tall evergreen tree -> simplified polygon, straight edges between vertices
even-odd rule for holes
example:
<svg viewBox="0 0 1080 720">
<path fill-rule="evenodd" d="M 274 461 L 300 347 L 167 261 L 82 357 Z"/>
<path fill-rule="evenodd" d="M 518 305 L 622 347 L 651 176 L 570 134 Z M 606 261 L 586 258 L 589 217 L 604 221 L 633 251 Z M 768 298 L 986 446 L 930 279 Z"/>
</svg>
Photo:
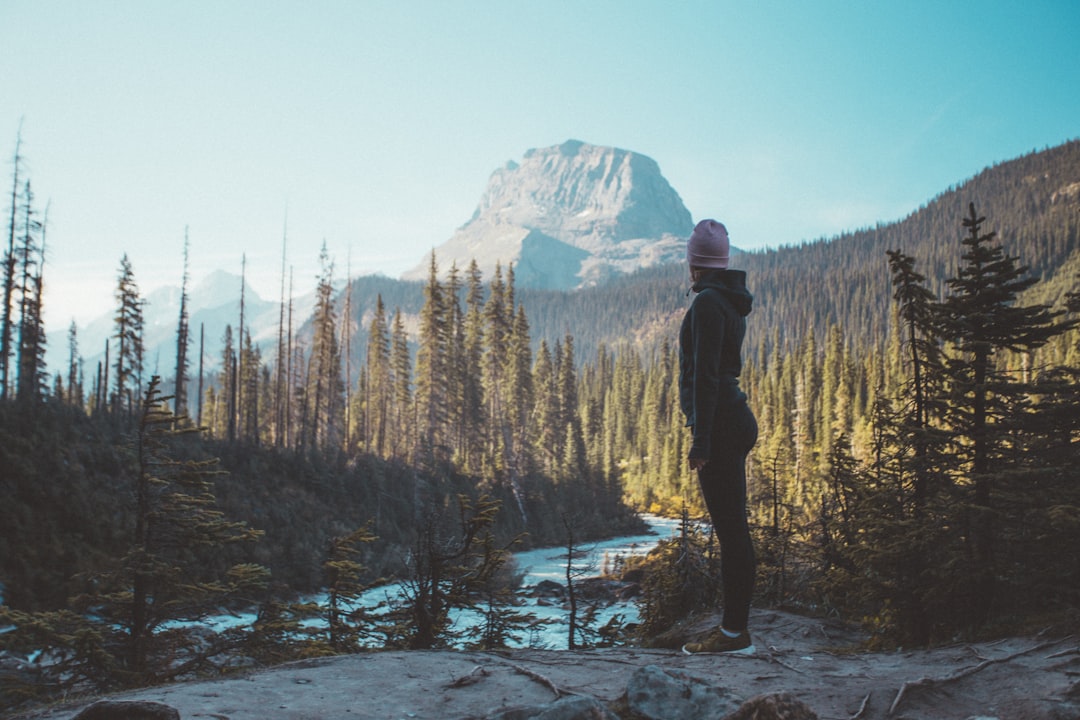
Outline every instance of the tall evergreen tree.
<svg viewBox="0 0 1080 720">
<path fill-rule="evenodd" d="M 179 315 L 177 329 L 177 342 L 174 403 L 176 415 L 187 416 L 187 390 L 189 365 L 188 356 L 188 349 L 190 344 L 189 331 L 188 291 L 189 273 L 189 241 L 188 230 L 185 226 L 183 253 L 183 264 Z"/>
<path fill-rule="evenodd" d="M 485 336 L 483 315 L 484 295 L 482 275 L 474 259 L 470 264 L 466 276 L 466 301 L 463 334 L 463 342 L 461 362 L 465 370 L 461 392 L 461 434 L 463 439 L 462 456 L 462 466 L 465 472 L 478 473 L 481 468 L 483 453 L 486 443 L 485 433 L 487 429 L 483 392 L 482 368 Z"/>
<path fill-rule="evenodd" d="M 384 302 L 381 294 L 377 295 L 375 311 L 369 326 L 366 364 L 365 421 L 367 450 L 380 457 L 387 457 L 387 434 L 393 390 L 392 384 L 391 343 Z"/>
<path fill-rule="evenodd" d="M 231 442 L 235 441 L 237 435 L 235 402 L 236 394 L 235 386 L 238 377 L 236 344 L 231 324 L 226 324 L 222 339 L 222 346 L 221 367 L 217 392 L 217 405 L 212 426 L 217 437 L 225 437 Z"/>
<path fill-rule="evenodd" d="M 22 402 L 41 401 L 47 394 L 47 370 L 44 359 L 46 339 L 43 318 L 43 272 L 45 253 L 45 236 L 46 222 L 38 220 L 33 205 L 34 197 L 28 180 L 23 195 L 21 234 L 16 252 L 20 264 L 19 275 L 20 314 L 18 340 L 16 350 L 18 373 L 16 396 Z"/>
<path fill-rule="evenodd" d="M 233 366 L 234 377 L 231 386 L 233 392 L 232 405 L 233 418 L 230 422 L 234 432 L 229 435 L 232 440 L 238 437 L 245 440 L 245 427 L 240 417 L 241 410 L 245 406 L 244 383 L 240 376 L 247 362 L 245 355 L 245 322 L 246 300 L 246 252 L 242 257 L 239 311 L 239 323 L 236 338 L 236 348 L 237 358 Z"/>
<path fill-rule="evenodd" d="M 580 414 L 578 404 L 577 379 L 573 337 L 568 333 L 564 339 L 561 361 L 557 366 L 557 379 L 560 413 L 559 419 L 565 438 L 562 448 L 562 460 L 560 464 L 560 475 L 567 480 L 585 478 L 584 465 L 585 453 L 580 421 Z"/>
<path fill-rule="evenodd" d="M 85 402 L 82 372 L 82 359 L 79 353 L 77 325 L 73 319 L 69 325 L 68 338 L 69 355 L 68 360 L 68 403 L 79 408 L 84 408 Z"/>
<path fill-rule="evenodd" d="M 1029 353 L 1068 328 L 1068 324 L 1057 321 L 1061 313 L 1043 305 L 1018 305 L 1017 296 L 1037 282 L 1014 256 L 1007 255 L 994 233 L 981 230 L 986 218 L 978 215 L 972 202 L 963 224 L 968 234 L 962 239 L 962 262 L 955 277 L 948 281 L 949 294 L 936 309 L 943 335 L 955 350 L 946 360 L 944 369 L 949 397 L 948 422 L 955 438 L 955 457 L 961 461 L 958 486 L 964 505 L 963 525 L 970 530 L 973 614 L 976 621 L 984 621 L 989 613 L 997 583 L 1002 509 L 998 495 L 1008 480 L 1008 467 L 1016 462 L 1009 449 L 1014 435 L 1031 414 L 1030 387 L 996 362 L 1004 352 Z"/>
<path fill-rule="evenodd" d="M 444 295 L 446 334 L 445 362 L 446 428 L 446 442 L 448 451 L 455 462 L 461 463 L 466 443 L 464 433 L 464 417 L 466 412 L 465 389 L 467 384 L 466 377 L 473 371 L 465 363 L 465 342 L 464 313 L 461 303 L 463 285 L 460 273 L 455 260 L 448 271 Z"/>
<path fill-rule="evenodd" d="M 433 252 L 430 262 L 428 280 L 425 286 L 425 302 L 421 311 L 416 364 L 416 379 L 417 433 L 424 459 L 429 463 L 442 456 L 447 446 L 446 442 L 448 399 L 447 395 L 448 375 L 448 348 L 450 328 L 448 314 L 448 300 L 445 290 L 439 280 L 436 260 Z"/>
<path fill-rule="evenodd" d="M 287 368 L 290 355 L 291 331 L 288 345 L 285 337 L 286 323 L 285 273 L 286 266 L 287 225 L 283 231 L 279 305 L 279 317 L 277 339 L 277 353 L 275 367 L 273 437 L 273 444 L 278 447 L 287 445 L 285 429 L 286 419 L 289 409 L 288 405 L 287 390 L 290 386 Z M 291 321 L 291 297 L 290 299 L 290 323 Z"/>
<path fill-rule="evenodd" d="M 535 396 L 535 403 L 533 413 L 533 441 L 538 454 L 542 469 L 549 474 L 554 471 L 558 454 L 558 397 L 554 364 L 552 354 L 545 339 L 541 339 L 533 370 L 533 384 Z"/>
<path fill-rule="evenodd" d="M 3 298 L 0 310 L 0 399 L 8 397 L 13 374 L 10 362 L 14 349 L 14 307 L 17 259 L 16 252 L 16 241 L 18 221 L 18 203 L 21 180 L 20 173 L 22 165 L 21 146 L 21 127 L 13 154 L 13 175 L 10 202 L 7 241 L 3 257 Z"/>
<path fill-rule="evenodd" d="M 393 392 L 390 453 L 393 458 L 409 457 L 413 453 L 415 446 L 415 416 L 412 395 L 412 364 L 407 335 L 401 311 L 397 309 L 394 314 L 391 335 L 391 360 Z"/>
<path fill-rule="evenodd" d="M 483 360 L 483 391 L 486 408 L 486 417 L 490 427 L 488 456 L 494 459 L 498 471 L 502 472 L 507 448 L 508 420 L 506 416 L 506 390 L 505 379 L 509 340 L 512 330 L 512 310 L 507 303 L 507 286 L 504 281 L 501 266 L 497 264 L 489 287 L 488 300 L 484 307 L 484 336 L 486 344 Z"/>
<path fill-rule="evenodd" d="M 214 506 L 213 477 L 219 473 L 216 460 L 200 461 L 177 460 L 175 446 L 180 437 L 195 430 L 171 430 L 179 424 L 159 390 L 160 378 L 152 377 L 142 402 L 135 442 L 135 523 L 130 549 L 120 560 L 114 572 L 98 579 L 99 593 L 82 600 L 118 637 L 123 679 L 135 683 L 166 679 L 187 669 L 178 657 L 198 662 L 198 634 L 178 629 L 164 630 L 165 623 L 178 620 L 197 621 L 216 611 L 229 596 L 263 583 L 268 575 L 264 568 L 251 565 L 236 565 L 223 576 L 214 577 L 207 569 L 226 545 L 254 540 L 262 533 L 228 520 Z"/>
<path fill-rule="evenodd" d="M 260 407 L 261 385 L 260 381 L 261 361 L 261 351 L 252 341 L 249 329 L 245 334 L 240 355 L 241 362 L 238 375 L 238 381 L 241 388 L 238 394 L 241 403 L 237 411 L 239 435 L 244 441 L 256 444 L 260 442 Z"/>
<path fill-rule="evenodd" d="M 336 315 L 333 298 L 333 265 L 324 242 L 320 254 L 320 273 L 316 290 L 311 355 L 309 359 L 306 392 L 308 407 L 308 430 L 306 434 L 314 448 L 325 450 L 332 448 L 340 448 L 343 440 L 342 413 L 344 401 L 344 381 L 342 375 L 340 347 L 338 343 Z"/>
<path fill-rule="evenodd" d="M 113 412 L 119 412 L 125 409 L 132 414 L 137 408 L 137 398 L 140 388 L 143 369 L 143 305 L 130 260 L 125 252 L 121 260 L 117 289 L 115 293 L 117 308 L 114 320 L 116 346 L 117 350 L 114 362 L 115 378 L 115 388 L 111 404 Z"/>
</svg>

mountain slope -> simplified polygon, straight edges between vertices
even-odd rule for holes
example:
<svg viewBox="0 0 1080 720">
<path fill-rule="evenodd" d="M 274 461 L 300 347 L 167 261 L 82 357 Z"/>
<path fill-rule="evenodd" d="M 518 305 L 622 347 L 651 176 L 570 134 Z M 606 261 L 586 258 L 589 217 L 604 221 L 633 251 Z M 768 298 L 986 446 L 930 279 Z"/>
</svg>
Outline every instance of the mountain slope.
<svg viewBox="0 0 1080 720">
<path fill-rule="evenodd" d="M 850 232 L 834 238 L 782 248 L 742 253 L 732 263 L 748 271 L 748 282 L 756 297 L 747 340 L 748 352 L 769 351 L 775 333 L 783 344 L 797 343 L 811 330 L 822 340 L 831 323 L 841 326 L 849 342 L 867 342 L 887 335 L 892 301 L 886 250 L 899 249 L 915 258 L 930 287 L 939 292 L 960 261 L 963 218 L 971 201 L 987 219 L 983 229 L 996 232 L 1007 250 L 1045 282 L 1033 288 L 1036 302 L 1055 302 L 1066 291 L 1076 289 L 1075 263 L 1080 250 L 1080 142 L 1076 141 L 989 167 L 974 177 L 946 191 L 899 222 Z M 590 359 L 601 344 L 614 347 L 628 342 L 646 348 L 676 337 L 677 323 L 690 299 L 685 295 L 690 282 L 682 262 L 648 269 L 595 288 L 560 294 L 522 290 L 517 297 L 524 302 L 535 337 L 557 338 L 566 332 L 574 334 L 579 358 Z"/>
<path fill-rule="evenodd" d="M 485 275 L 490 276 L 497 263 L 515 265 L 517 286 L 561 290 L 594 285 L 610 277 L 679 258 L 683 252 L 682 240 L 692 228 L 691 216 L 652 158 L 629 151 L 570 140 L 557 146 L 527 151 L 521 163 L 510 162 L 494 172 L 472 218 L 434 252 L 441 270 L 455 262 L 462 269 L 474 258 Z M 402 277 L 415 280 L 427 279 L 431 254 Z"/>
</svg>

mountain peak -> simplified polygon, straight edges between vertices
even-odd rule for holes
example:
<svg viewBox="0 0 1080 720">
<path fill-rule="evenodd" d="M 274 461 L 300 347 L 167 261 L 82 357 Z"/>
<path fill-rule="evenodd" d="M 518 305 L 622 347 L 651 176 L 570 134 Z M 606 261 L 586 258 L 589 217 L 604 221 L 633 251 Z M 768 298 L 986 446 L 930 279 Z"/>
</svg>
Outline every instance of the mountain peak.
<svg viewBox="0 0 1080 720">
<path fill-rule="evenodd" d="M 692 217 L 653 159 L 634 152 L 570 139 L 557 146 L 527 150 L 520 163 L 510 161 L 493 172 L 472 218 L 434 251 L 439 264 L 445 268 L 455 261 L 461 268 L 474 259 L 487 275 L 496 265 L 514 263 L 516 283 L 524 287 L 567 289 L 595 284 L 603 279 L 682 257 L 684 239 L 692 229 Z M 404 277 L 423 280 L 429 267 L 430 256 Z"/>
</svg>

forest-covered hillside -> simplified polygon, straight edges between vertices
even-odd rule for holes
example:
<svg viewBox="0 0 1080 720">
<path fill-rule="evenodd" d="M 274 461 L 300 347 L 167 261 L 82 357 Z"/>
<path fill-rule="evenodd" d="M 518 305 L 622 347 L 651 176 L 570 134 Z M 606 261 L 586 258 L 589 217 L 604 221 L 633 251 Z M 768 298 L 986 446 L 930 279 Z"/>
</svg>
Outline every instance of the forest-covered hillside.
<svg viewBox="0 0 1080 720">
<path fill-rule="evenodd" d="M 141 300 L 129 262 L 121 262 L 112 359 L 86 377 L 73 350 L 69 372 L 50 377 L 42 362 L 40 235 L 28 197 L 9 276 L 0 395 L 0 490 L 11 501 L 0 509 L 0 576 L 15 632 L 0 635 L 1 643 L 54 643 L 95 677 L 160 678 L 179 642 L 162 628 L 228 602 L 261 598 L 260 619 L 237 640 L 258 657 L 295 654 L 296 625 L 281 626 L 284 597 L 315 587 L 328 587 L 328 629 L 301 652 L 354 650 L 362 633 L 381 632 L 388 647 L 431 647 L 448 641 L 447 606 L 488 603 L 489 647 L 504 644 L 513 602 L 493 583 L 503 544 L 525 529 L 534 543 L 570 541 L 627 529 L 636 510 L 706 516 L 688 464 L 686 423 L 679 408 L 675 324 L 689 301 L 682 265 L 657 268 L 574 294 L 526 292 L 516 288 L 511 267 L 485 279 L 475 265 L 445 274 L 432 262 L 427 281 L 416 286 L 373 277 L 336 294 L 331 261 L 324 249 L 311 320 L 300 333 L 282 320 L 279 345 L 264 357 L 241 316 L 217 349 L 222 371 L 202 376 L 190 363 L 189 319 L 181 291 L 175 380 L 148 377 L 142 350 Z M 989 168 L 901 222 L 817 243 L 739 255 L 757 297 L 741 381 L 761 430 L 747 466 L 750 519 L 759 553 L 756 602 L 863 618 L 881 642 L 922 644 L 1074 617 L 1080 596 L 1080 292 L 1077 245 L 1080 205 L 1080 142 Z M 656 607 L 709 611 L 723 599 L 710 593 L 697 608 L 683 606 L 685 586 L 715 571 L 714 547 L 705 534 L 658 558 L 666 602 L 646 604 L 643 627 L 660 630 Z M 416 590 L 398 624 L 373 629 L 363 615 L 340 610 L 364 577 L 402 571 Z M 204 640 L 190 635 L 181 640 L 195 662 Z M 118 618 L 102 625 L 103 607 Z"/>
<path fill-rule="evenodd" d="M 888 329 L 891 292 L 885 251 L 896 248 L 915 258 L 934 292 L 940 292 L 949 273 L 956 268 L 963 221 L 970 201 L 988 214 L 989 228 L 1047 285 L 1041 290 L 1050 297 L 1060 298 L 1075 276 L 1069 261 L 1080 249 L 1080 140 L 995 165 L 941 194 L 900 221 L 803 244 L 739 254 L 733 262 L 748 271 L 748 283 L 755 296 L 755 308 L 747 342 L 752 353 L 769 352 L 775 335 L 792 348 L 811 329 L 822 342 L 831 324 L 842 326 L 848 339 L 854 342 L 884 336 Z M 580 359 L 592 359 L 598 346 L 616 347 L 629 341 L 645 351 L 675 337 L 676 324 L 689 301 L 687 269 L 682 264 L 644 270 L 600 287 L 567 294 L 520 290 L 519 297 L 529 311 L 535 335 L 550 341 L 569 331 L 577 338 Z"/>
<path fill-rule="evenodd" d="M 1038 278 L 1048 281 L 1041 292 L 1059 298 L 1071 282 L 1068 261 L 1080 248 L 1080 140 L 996 164 L 942 192 L 901 221 L 852 231 L 837 237 L 739 254 L 734 262 L 747 270 L 756 301 L 748 342 L 752 354 L 769 351 L 775 332 L 782 342 L 797 343 L 810 328 L 822 342 L 830 324 L 842 325 L 849 340 L 882 336 L 888 330 L 890 293 L 885 251 L 896 248 L 917 259 L 934 292 L 941 292 L 947 274 L 956 267 L 962 220 L 970 202 L 988 210 L 991 228 Z M 535 342 L 545 338 L 550 345 L 569 332 L 576 338 L 579 362 L 593 359 L 598 348 L 630 344 L 647 351 L 674 337 L 676 325 L 689 301 L 687 270 L 681 263 L 645 269 L 598 286 L 568 293 L 519 288 L 516 295 L 528 312 Z M 405 315 L 418 314 L 423 301 L 421 284 L 365 276 L 352 281 L 352 305 L 357 327 L 364 328 L 380 292 L 388 308 L 400 307 Z M 360 333 L 353 337 L 354 355 L 363 357 L 367 339 Z M 722 218 L 723 208 L 713 210 Z"/>
</svg>

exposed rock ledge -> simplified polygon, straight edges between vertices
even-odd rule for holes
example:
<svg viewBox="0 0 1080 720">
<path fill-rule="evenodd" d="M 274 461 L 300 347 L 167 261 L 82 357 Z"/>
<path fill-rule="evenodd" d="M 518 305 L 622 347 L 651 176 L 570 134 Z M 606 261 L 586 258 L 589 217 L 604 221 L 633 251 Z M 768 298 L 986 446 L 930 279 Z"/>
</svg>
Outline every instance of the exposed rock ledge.
<svg viewBox="0 0 1080 720">
<path fill-rule="evenodd" d="M 416 719 L 487 718 L 500 720 L 602 718 L 779 718 L 801 720 L 811 717 L 852 720 L 881 718 L 1038 720 L 1080 717 L 1080 648 L 1075 637 L 1027 637 L 925 650 L 874 653 L 858 651 L 859 633 L 837 622 L 763 610 L 751 618 L 757 653 L 751 656 L 686 656 L 677 650 L 626 648 L 572 652 L 527 650 L 491 652 L 421 651 L 381 652 L 290 663 L 228 679 L 161 686 L 114 696 L 109 701 L 161 703 L 178 711 L 179 717 L 245 720 L 339 718 Z M 91 700 L 24 716 L 52 720 L 70 720 L 86 710 Z M 772 714 L 742 704 L 765 695 Z M 706 628 L 700 626 L 687 630 L 687 637 Z"/>
</svg>

